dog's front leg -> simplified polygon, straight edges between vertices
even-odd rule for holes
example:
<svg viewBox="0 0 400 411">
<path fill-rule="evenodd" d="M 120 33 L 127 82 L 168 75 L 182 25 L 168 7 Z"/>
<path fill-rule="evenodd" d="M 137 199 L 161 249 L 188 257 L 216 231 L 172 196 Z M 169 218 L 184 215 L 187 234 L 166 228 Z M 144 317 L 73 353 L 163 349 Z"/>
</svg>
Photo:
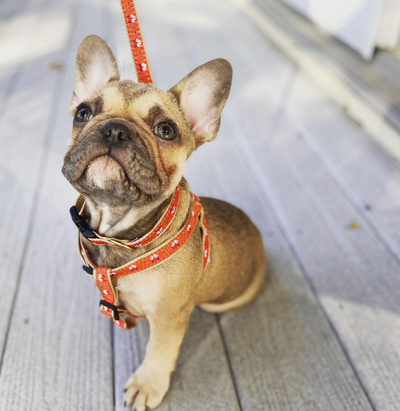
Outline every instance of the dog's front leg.
<svg viewBox="0 0 400 411">
<path fill-rule="evenodd" d="M 162 313 L 158 316 L 148 318 L 150 326 L 150 338 L 146 350 L 146 356 L 142 364 L 126 383 L 124 399 L 126 405 L 134 404 L 134 408 L 138 411 L 145 411 L 147 406 L 152 409 L 157 407 L 162 401 L 169 388 L 171 374 L 175 367 L 182 341 L 187 329 L 190 315 L 193 307 L 189 307 L 176 313 Z"/>
</svg>

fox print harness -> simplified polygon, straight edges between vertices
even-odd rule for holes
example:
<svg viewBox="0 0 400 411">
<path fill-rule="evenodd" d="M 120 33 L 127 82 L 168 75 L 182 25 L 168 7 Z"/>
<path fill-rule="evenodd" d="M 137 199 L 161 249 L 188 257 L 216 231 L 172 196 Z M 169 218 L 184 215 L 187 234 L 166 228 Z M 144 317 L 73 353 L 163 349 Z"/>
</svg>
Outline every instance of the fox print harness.
<svg viewBox="0 0 400 411">
<path fill-rule="evenodd" d="M 113 284 L 113 279 L 138 274 L 157 267 L 171 257 L 183 247 L 198 226 L 202 236 L 203 262 L 203 269 L 205 269 L 210 259 L 210 245 L 208 231 L 204 214 L 204 210 L 199 201 L 198 197 L 192 194 L 192 207 L 185 223 L 175 237 L 166 239 L 161 245 L 135 258 L 122 266 L 115 268 L 96 266 L 86 247 L 84 246 L 82 236 L 93 244 L 98 246 L 105 245 L 121 247 L 129 249 L 136 249 L 149 244 L 161 236 L 171 224 L 175 217 L 179 206 L 179 196 L 180 190 L 178 186 L 175 190 L 172 200 L 165 212 L 153 228 L 141 238 L 133 240 L 122 240 L 105 237 L 90 229 L 85 217 L 85 201 L 83 196 L 79 196 L 75 205 L 70 210 L 71 218 L 79 230 L 80 234 L 78 240 L 79 252 L 84 262 L 83 268 L 85 272 L 92 275 L 95 282 L 101 293 L 100 309 L 102 313 L 113 320 L 114 324 L 124 329 L 129 329 L 128 325 L 124 317 L 129 316 L 135 318 L 140 318 L 130 313 L 119 305 L 118 291 Z"/>
</svg>

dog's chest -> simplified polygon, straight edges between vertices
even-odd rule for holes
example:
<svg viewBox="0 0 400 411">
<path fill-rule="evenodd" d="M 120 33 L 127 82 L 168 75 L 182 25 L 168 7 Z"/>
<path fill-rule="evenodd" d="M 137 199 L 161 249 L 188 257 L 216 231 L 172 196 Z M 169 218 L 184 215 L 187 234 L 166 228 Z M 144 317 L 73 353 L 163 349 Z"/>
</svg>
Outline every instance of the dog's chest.
<svg viewBox="0 0 400 411">
<path fill-rule="evenodd" d="M 155 310 L 158 305 L 164 291 L 168 288 L 165 283 L 167 277 L 165 267 L 161 265 L 150 270 L 133 274 L 123 277 L 113 279 L 113 285 L 118 292 L 119 302 L 133 314 L 142 316 L 146 316 Z M 114 268 L 126 264 L 136 256 L 131 251 L 111 246 L 102 246 L 97 249 L 95 260 L 96 265 Z"/>
<path fill-rule="evenodd" d="M 114 268 L 121 266 L 127 263 L 135 257 L 134 253 L 131 251 L 123 248 L 112 246 L 98 246 L 94 249 L 95 253 L 93 257 L 95 261 L 96 265 Z"/>
<path fill-rule="evenodd" d="M 138 314 L 142 316 L 147 316 L 156 311 L 162 300 L 164 300 L 164 296 L 166 288 L 165 279 L 168 275 L 162 267 L 149 270 L 148 271 L 116 279 L 115 282 L 116 289 L 118 290 L 120 301 L 128 310 L 134 314 Z"/>
</svg>

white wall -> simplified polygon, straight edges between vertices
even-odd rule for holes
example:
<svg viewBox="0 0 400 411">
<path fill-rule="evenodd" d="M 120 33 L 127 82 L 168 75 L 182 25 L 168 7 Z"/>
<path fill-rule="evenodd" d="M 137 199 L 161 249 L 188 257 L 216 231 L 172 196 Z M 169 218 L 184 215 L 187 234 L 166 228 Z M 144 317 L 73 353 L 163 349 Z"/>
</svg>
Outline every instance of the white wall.
<svg viewBox="0 0 400 411">
<path fill-rule="evenodd" d="M 306 16 L 316 24 L 348 45 L 356 50 L 366 59 L 371 58 L 375 47 L 378 46 L 385 48 L 394 48 L 398 41 L 400 29 L 400 0 L 282 0 Z"/>
</svg>

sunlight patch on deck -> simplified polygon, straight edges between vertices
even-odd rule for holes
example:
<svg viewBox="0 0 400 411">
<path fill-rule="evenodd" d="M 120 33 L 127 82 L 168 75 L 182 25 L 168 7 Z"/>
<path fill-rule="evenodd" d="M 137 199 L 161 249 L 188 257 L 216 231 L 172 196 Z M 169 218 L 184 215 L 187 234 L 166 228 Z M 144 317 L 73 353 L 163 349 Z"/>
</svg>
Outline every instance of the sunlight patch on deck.
<svg viewBox="0 0 400 411">
<path fill-rule="evenodd" d="M 69 37 L 72 27 L 72 19 L 68 12 L 60 10 L 56 11 L 55 10 L 42 13 L 33 12 L 20 15 L 0 23 L 0 70 L 31 61 L 37 58 L 51 53 L 57 50 L 64 48 Z"/>
</svg>

